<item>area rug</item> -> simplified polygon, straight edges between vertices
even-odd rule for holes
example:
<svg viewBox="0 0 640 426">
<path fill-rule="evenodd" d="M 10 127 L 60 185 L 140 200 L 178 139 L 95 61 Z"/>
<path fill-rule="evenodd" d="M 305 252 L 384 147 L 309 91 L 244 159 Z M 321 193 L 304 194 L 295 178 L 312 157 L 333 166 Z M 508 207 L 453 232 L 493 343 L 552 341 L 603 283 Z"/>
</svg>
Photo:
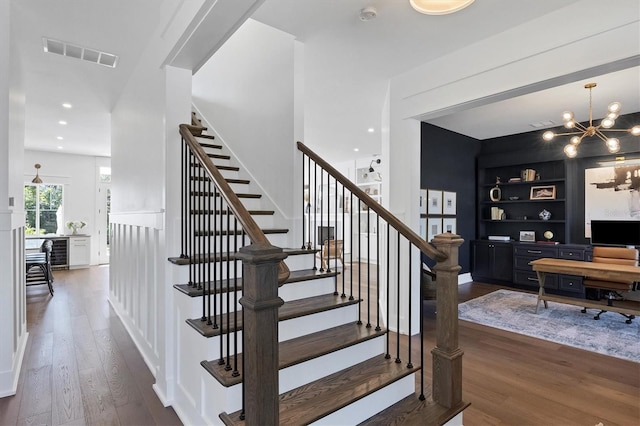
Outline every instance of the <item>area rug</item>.
<svg viewBox="0 0 640 426">
<path fill-rule="evenodd" d="M 535 311 L 538 295 L 507 290 L 499 290 L 459 305 L 459 319 L 468 321 L 500 329 L 546 340 L 614 357 L 640 362 L 640 317 L 634 320 L 632 324 L 626 324 L 623 317 L 616 313 L 608 313 L 601 315 L 600 320 L 592 319 L 597 311 L 592 309 L 583 315 L 580 307 L 553 302 L 548 302 L 547 310 L 541 301 L 537 315 Z"/>
</svg>

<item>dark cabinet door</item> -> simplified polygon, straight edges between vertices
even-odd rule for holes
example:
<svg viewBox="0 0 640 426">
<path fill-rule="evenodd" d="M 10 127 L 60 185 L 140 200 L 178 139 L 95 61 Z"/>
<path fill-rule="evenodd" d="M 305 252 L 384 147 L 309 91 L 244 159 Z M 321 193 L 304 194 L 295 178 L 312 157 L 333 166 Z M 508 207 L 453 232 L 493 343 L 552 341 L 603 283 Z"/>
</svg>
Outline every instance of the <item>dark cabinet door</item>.
<svg viewBox="0 0 640 426">
<path fill-rule="evenodd" d="M 487 278 L 492 278 L 492 264 L 493 262 L 491 253 L 492 251 L 491 244 L 483 241 L 474 241 L 472 247 L 473 247 L 473 251 L 472 255 L 473 263 L 472 275 L 474 279 Z"/>
<path fill-rule="evenodd" d="M 473 251 L 473 266 L 472 275 L 475 280 L 484 279 L 490 281 L 496 281 L 511 282 L 512 278 L 513 260 L 513 250 L 510 243 L 504 243 L 478 240 L 472 243 Z"/>
<path fill-rule="evenodd" d="M 503 244 L 493 244 L 493 277 L 498 280 L 507 281 L 512 281 L 513 267 L 513 250 L 511 245 Z"/>
</svg>

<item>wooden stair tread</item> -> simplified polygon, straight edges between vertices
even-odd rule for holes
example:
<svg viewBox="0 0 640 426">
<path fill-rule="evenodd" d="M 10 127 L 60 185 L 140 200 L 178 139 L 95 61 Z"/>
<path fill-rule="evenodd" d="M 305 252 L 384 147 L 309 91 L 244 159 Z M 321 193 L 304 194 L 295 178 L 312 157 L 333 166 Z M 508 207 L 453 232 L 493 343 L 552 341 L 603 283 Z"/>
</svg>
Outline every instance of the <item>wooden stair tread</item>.
<svg viewBox="0 0 640 426">
<path fill-rule="evenodd" d="M 192 263 L 199 263 L 213 261 L 220 261 L 228 259 L 235 259 L 235 253 L 220 253 L 216 255 L 209 253 L 207 254 L 195 255 L 193 260 L 188 258 L 174 257 L 169 257 L 168 261 L 177 265 L 188 265 Z M 312 254 L 319 252 L 319 249 L 307 250 L 308 249 L 285 248 L 282 251 L 289 256 Z"/>
<path fill-rule="evenodd" d="M 374 327 L 368 328 L 364 325 L 353 322 L 313 333 L 279 343 L 279 368 L 282 369 L 331 353 L 386 334 L 384 329 L 376 331 Z M 217 359 L 212 361 L 202 361 L 201 365 L 224 386 L 228 387 L 239 383 L 243 380 L 241 375 L 234 375 L 232 370 L 225 368 L 225 364 L 220 364 Z M 238 371 L 243 371 L 241 353 L 226 360 L 226 364 L 236 367 Z"/>
<path fill-rule="evenodd" d="M 234 171 L 238 171 L 241 169 L 237 166 L 217 165 L 213 164 L 220 170 Z M 201 167 L 200 163 L 191 163 L 191 166 L 194 167 Z"/>
<path fill-rule="evenodd" d="M 359 426 L 368 426 L 387 425 L 391 426 L 412 425 L 441 425 L 449 421 L 469 406 L 470 404 L 465 402 L 461 402 L 452 408 L 448 408 L 436 403 L 429 397 L 422 402 L 417 395 L 410 395 L 392 406 L 359 424 Z"/>
<path fill-rule="evenodd" d="M 229 178 L 225 178 L 225 181 L 230 184 L 249 184 L 250 180 L 245 179 Z M 194 181 L 208 181 L 211 180 L 207 177 L 201 177 L 191 176 L 191 180 Z"/>
<path fill-rule="evenodd" d="M 215 139 L 215 136 L 206 134 L 200 134 L 198 135 L 193 135 L 197 138 L 200 138 L 213 139 L 211 140 Z M 206 126 L 203 130 L 207 130 Z"/>
<path fill-rule="evenodd" d="M 336 272 L 319 272 L 318 270 L 308 269 L 302 270 L 292 271 L 288 279 L 284 284 L 299 282 L 327 277 L 332 277 L 339 274 Z M 209 290 L 208 281 L 202 283 L 204 290 L 204 294 L 219 293 L 224 293 L 228 291 L 229 281 L 231 281 L 231 288 L 236 285 L 238 290 L 242 289 L 242 279 L 240 276 L 237 283 L 231 279 L 218 280 L 211 283 L 211 290 Z M 191 297 L 201 297 L 203 294 L 203 287 L 199 288 L 185 284 L 175 284 L 173 287 L 179 291 Z"/>
<path fill-rule="evenodd" d="M 215 235 L 217 236 L 224 235 L 222 236 L 234 235 L 238 236 L 243 234 L 242 230 L 223 230 L 219 231 L 196 231 L 192 234 L 196 237 L 207 236 L 211 236 Z M 262 229 L 262 231 L 265 235 L 274 234 L 284 234 L 289 232 L 289 229 L 279 228 L 274 228 L 272 229 Z"/>
<path fill-rule="evenodd" d="M 220 197 L 220 193 L 216 193 L 209 191 L 192 191 L 189 193 L 193 196 L 207 196 L 211 197 L 215 195 L 219 197 Z M 263 195 L 259 194 L 239 193 L 235 193 L 238 198 L 243 198 L 258 199 L 262 197 L 262 196 Z"/>
<path fill-rule="evenodd" d="M 218 149 L 222 149 L 223 148 L 222 145 L 214 144 L 199 142 L 200 146 L 204 148 Z M 215 139 L 214 138 L 213 136 L 209 137 L 208 135 L 203 135 L 205 136 L 195 136 L 198 137 L 202 137 L 211 139 Z"/>
<path fill-rule="evenodd" d="M 405 363 L 396 363 L 394 359 L 385 359 L 384 355 L 380 355 L 280 395 L 279 420 L 279 425 L 295 425 L 308 424 L 318 420 L 356 401 L 361 399 L 406 376 L 419 370 L 419 367 L 407 368 Z M 244 425 L 244 421 L 239 418 L 241 411 L 230 414 L 223 413 L 219 416 L 226 425 Z"/>
<path fill-rule="evenodd" d="M 230 155 L 220 154 L 208 153 L 207 156 L 211 158 L 227 160 L 231 160 L 231 156 Z"/>
<path fill-rule="evenodd" d="M 360 303 L 357 299 L 352 300 L 331 294 L 327 294 L 285 302 L 280 308 L 278 312 L 278 317 L 279 321 L 283 321 L 303 316 L 339 308 Z M 242 317 L 241 312 L 237 312 L 237 316 L 232 312 L 228 314 L 217 315 L 214 322 L 217 326 L 210 325 L 198 318 L 185 320 L 187 323 L 202 335 L 206 337 L 211 337 L 220 335 L 221 331 L 225 333 L 242 329 Z"/>
<path fill-rule="evenodd" d="M 198 210 L 191 210 L 189 214 L 199 215 L 203 214 L 216 215 L 226 215 L 228 210 L 204 210 L 200 209 Z M 249 214 L 254 216 L 265 215 L 273 215 L 276 213 L 272 210 L 248 210 Z"/>
</svg>

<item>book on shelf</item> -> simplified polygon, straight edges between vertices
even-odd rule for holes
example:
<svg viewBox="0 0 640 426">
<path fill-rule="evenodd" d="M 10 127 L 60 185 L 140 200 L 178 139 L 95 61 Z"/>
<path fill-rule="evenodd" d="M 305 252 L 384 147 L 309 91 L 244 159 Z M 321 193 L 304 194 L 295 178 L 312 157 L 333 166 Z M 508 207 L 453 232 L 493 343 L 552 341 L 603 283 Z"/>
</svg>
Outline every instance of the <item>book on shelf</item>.
<svg viewBox="0 0 640 426">
<path fill-rule="evenodd" d="M 493 206 L 492 208 L 491 206 L 491 220 L 503 220 L 505 217 L 504 209 L 502 209 L 498 207 Z"/>
<path fill-rule="evenodd" d="M 553 245 L 557 245 L 560 243 L 556 241 L 538 241 L 535 243 L 540 244 Z"/>
</svg>

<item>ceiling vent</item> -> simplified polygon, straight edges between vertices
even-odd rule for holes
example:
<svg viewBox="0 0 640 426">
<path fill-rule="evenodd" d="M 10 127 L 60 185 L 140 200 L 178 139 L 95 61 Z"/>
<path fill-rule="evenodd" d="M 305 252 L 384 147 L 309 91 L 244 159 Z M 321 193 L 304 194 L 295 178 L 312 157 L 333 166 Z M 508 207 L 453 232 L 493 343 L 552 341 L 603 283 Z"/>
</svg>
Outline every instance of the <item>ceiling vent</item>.
<svg viewBox="0 0 640 426">
<path fill-rule="evenodd" d="M 110 53 L 102 52 L 98 50 L 84 47 L 69 43 L 44 37 L 42 37 L 44 52 L 70 57 L 105 66 L 115 68 L 118 61 L 118 56 Z"/>
</svg>

